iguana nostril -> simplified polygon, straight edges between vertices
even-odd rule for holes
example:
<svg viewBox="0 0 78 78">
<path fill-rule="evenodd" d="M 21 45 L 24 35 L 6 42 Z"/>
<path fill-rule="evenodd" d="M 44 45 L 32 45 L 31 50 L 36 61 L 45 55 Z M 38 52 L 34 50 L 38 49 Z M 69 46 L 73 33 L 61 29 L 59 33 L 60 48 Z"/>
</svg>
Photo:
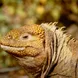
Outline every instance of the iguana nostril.
<svg viewBox="0 0 78 78">
<path fill-rule="evenodd" d="M 10 35 L 9 34 L 8 39 L 12 39 L 12 36 Z"/>
</svg>

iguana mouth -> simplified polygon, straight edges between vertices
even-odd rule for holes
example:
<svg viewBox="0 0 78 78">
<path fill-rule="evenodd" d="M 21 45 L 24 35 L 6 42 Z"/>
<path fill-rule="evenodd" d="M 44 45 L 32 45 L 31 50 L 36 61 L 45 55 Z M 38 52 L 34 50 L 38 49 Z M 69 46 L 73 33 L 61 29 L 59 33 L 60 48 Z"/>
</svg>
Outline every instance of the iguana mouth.
<svg viewBox="0 0 78 78">
<path fill-rule="evenodd" d="M 12 50 L 15 51 L 21 51 L 25 49 L 25 47 L 13 47 L 2 45 L 1 44 L 1 48 L 7 51 L 11 50 L 12 52 Z"/>
<path fill-rule="evenodd" d="M 39 55 L 40 51 L 39 52 L 37 52 L 37 48 L 34 48 L 35 51 L 33 52 L 33 50 L 29 51 L 30 47 L 28 46 L 27 47 L 14 47 L 14 46 L 6 46 L 6 45 L 0 45 L 0 47 L 10 54 L 11 53 L 12 55 L 14 55 L 14 56 L 32 56 L 33 57 Z M 29 48 L 26 50 L 26 48 Z M 33 47 L 32 47 L 33 48 Z M 36 51 L 36 52 L 35 52 Z"/>
</svg>

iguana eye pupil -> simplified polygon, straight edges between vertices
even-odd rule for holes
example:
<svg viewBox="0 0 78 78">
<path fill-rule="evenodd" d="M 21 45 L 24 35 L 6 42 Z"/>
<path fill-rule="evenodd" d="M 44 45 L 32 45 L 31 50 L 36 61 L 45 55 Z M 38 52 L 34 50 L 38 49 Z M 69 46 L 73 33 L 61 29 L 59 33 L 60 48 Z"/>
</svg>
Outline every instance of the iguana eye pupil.
<svg viewBox="0 0 78 78">
<path fill-rule="evenodd" d="M 29 38 L 28 37 L 28 35 L 22 37 L 25 39 Z"/>
</svg>

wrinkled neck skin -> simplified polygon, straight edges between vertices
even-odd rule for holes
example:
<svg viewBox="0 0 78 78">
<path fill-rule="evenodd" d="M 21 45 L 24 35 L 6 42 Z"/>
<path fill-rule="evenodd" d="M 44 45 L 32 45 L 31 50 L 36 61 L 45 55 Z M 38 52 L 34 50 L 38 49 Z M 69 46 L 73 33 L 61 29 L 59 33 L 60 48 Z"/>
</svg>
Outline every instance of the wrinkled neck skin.
<svg viewBox="0 0 78 78">
<path fill-rule="evenodd" d="M 50 77 L 57 78 L 61 77 L 62 78 L 77 78 L 76 74 L 77 72 L 77 68 L 76 70 L 77 63 L 76 65 L 77 61 L 76 63 L 77 59 L 74 59 L 73 56 L 72 52 L 69 48 L 68 41 L 66 34 L 62 34 L 61 32 L 60 35 L 58 30 L 56 30 L 57 42 L 58 42 L 57 45 L 57 50 L 55 55 L 52 56 L 56 59 L 55 60 L 52 58 L 54 62 L 53 62 L 55 65 L 53 69 L 53 71 L 51 71 L 50 76 Z M 69 41 L 70 43 L 70 40 Z"/>
<path fill-rule="evenodd" d="M 70 40 L 70 35 L 69 37 L 66 33 L 64 34 L 65 33 L 61 30 L 63 29 L 59 29 L 55 28 L 55 26 L 51 28 L 48 28 L 48 32 L 47 30 L 46 35 L 45 41 L 46 43 L 45 47 L 46 45 L 45 50 L 46 54 L 47 52 L 47 65 L 45 66 L 46 68 L 43 73 L 41 77 L 42 78 L 48 78 L 46 77 L 53 78 L 60 78 L 58 77 L 64 78 L 62 77 L 67 78 L 77 78 L 76 73 L 77 75 L 77 71 L 78 71 L 76 67 L 77 67 L 77 59 L 72 58 L 73 55 L 71 50 L 70 50 L 68 42 L 69 44 Z M 46 24 L 41 24 L 46 28 L 47 27 Z"/>
<path fill-rule="evenodd" d="M 60 54 L 63 47 L 63 45 L 65 41 L 66 35 L 64 35 L 64 33 L 60 30 L 57 29 L 55 25 L 54 27 L 52 23 L 52 26 L 49 27 L 47 24 L 42 24 L 42 25 L 45 29 L 45 53 L 47 53 L 47 66 L 44 66 L 47 68 L 43 71 L 45 72 L 43 73 L 41 78 L 45 78 L 45 77 L 49 76 L 51 70 L 52 73 L 54 70 L 53 70 L 55 65 L 56 65 L 59 59 Z M 58 72 L 59 72 L 59 71 L 58 70 Z M 55 72 L 55 73 L 56 73 L 57 72 Z"/>
</svg>

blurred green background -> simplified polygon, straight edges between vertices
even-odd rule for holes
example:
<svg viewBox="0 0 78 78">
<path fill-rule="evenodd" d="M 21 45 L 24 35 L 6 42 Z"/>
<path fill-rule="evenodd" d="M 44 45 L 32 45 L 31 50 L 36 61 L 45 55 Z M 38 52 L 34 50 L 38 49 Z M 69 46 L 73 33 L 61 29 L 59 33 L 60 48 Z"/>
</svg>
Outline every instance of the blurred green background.
<svg viewBox="0 0 78 78">
<path fill-rule="evenodd" d="M 59 26 L 63 26 L 63 25 L 67 27 L 72 26 L 70 25 L 74 25 L 78 26 L 78 0 L 0 0 L 0 38 L 9 31 L 14 28 L 16 28 L 22 26 L 26 24 L 33 24 L 35 23 L 40 24 L 45 22 L 49 22 L 47 23 L 57 21 L 59 25 Z M 0 50 L 0 68 L 15 66 L 17 65 L 17 64 L 13 58 L 1 49 Z"/>
</svg>

